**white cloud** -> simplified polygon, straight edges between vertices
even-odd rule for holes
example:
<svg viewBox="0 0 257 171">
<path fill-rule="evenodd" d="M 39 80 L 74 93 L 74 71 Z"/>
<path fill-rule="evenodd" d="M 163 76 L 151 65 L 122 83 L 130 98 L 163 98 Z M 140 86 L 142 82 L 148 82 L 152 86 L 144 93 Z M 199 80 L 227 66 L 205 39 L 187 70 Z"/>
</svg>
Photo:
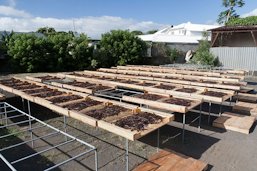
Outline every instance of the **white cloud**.
<svg viewBox="0 0 257 171">
<path fill-rule="evenodd" d="M 73 21 L 75 26 L 75 31 L 85 33 L 93 38 L 100 38 L 101 34 L 109 31 L 113 29 L 124 29 L 137 30 L 146 31 L 154 29 L 159 29 L 164 27 L 168 25 L 156 23 L 151 21 L 139 21 L 132 19 L 128 19 L 119 17 L 109 16 L 105 16 L 95 17 L 89 16 L 87 17 L 68 19 L 46 18 L 38 17 L 21 18 L 15 17 L 0 17 L 0 30 L 6 30 L 10 31 L 11 30 L 23 32 L 36 31 L 38 28 L 47 26 L 52 27 L 60 31 L 66 31 L 73 30 Z"/>
<path fill-rule="evenodd" d="M 15 17 L 20 17 L 24 18 L 26 17 L 30 17 L 32 16 L 28 13 L 22 10 L 15 9 L 14 7 L 8 6 L 0 5 L 0 16 L 4 16 Z"/>
<path fill-rule="evenodd" d="M 240 16 L 244 18 L 245 17 L 253 16 L 257 16 L 257 8 L 253 10 L 248 13 L 243 14 Z"/>
</svg>

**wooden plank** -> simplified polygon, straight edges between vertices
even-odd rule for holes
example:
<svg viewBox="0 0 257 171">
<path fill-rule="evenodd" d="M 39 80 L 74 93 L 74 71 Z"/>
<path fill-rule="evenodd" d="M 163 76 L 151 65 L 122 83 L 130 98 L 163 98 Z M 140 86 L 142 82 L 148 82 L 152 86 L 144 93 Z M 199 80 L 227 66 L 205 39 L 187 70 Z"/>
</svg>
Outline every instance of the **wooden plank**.
<svg viewBox="0 0 257 171">
<path fill-rule="evenodd" d="M 223 128 L 227 130 L 230 130 L 246 134 L 249 134 L 251 128 L 255 121 L 255 117 L 242 115 L 234 113 L 226 112 L 225 112 L 218 118 L 213 121 L 213 125 L 214 127 Z"/>
<path fill-rule="evenodd" d="M 257 108 L 257 104 L 244 102 L 237 102 L 233 107 L 233 112 L 238 112 L 246 114 L 249 114 L 256 117 L 257 116 L 253 109 Z"/>
<path fill-rule="evenodd" d="M 247 93 L 254 90 L 254 88 L 245 86 L 243 86 L 242 88 L 241 86 L 240 92 L 243 93 Z"/>
<path fill-rule="evenodd" d="M 217 84 L 213 84 L 198 82 L 182 80 L 174 79 L 159 78 L 146 76 L 136 76 L 137 79 L 147 80 L 151 80 L 164 82 L 169 83 L 181 84 L 188 85 L 192 85 L 204 87 L 220 88 L 224 89 L 239 90 L 240 90 L 240 86 L 232 85 L 226 85 L 221 82 Z M 132 75 L 117 74 L 113 74 L 112 76 L 118 78 L 128 78 L 133 79 L 136 77 Z M 91 74 L 93 74 L 97 75 L 101 72 L 91 71 L 85 71 L 83 72 L 90 75 Z M 240 84 L 246 85 L 246 83 L 244 82 L 240 82 Z M 69 77 L 74 78 L 74 76 L 67 76 Z"/>
<path fill-rule="evenodd" d="M 170 73 L 184 74 L 191 75 L 201 75 L 214 76 L 218 76 L 222 75 L 219 73 L 209 72 L 193 71 L 189 71 L 191 72 L 187 71 L 179 70 L 171 68 L 154 68 L 142 67 L 138 67 L 122 66 L 118 66 L 116 67 L 117 69 L 130 70 L 147 71 L 155 72 Z"/>
<path fill-rule="evenodd" d="M 162 150 L 157 153 L 156 152 L 153 156 L 149 157 L 148 161 L 147 161 L 136 167 L 133 171 L 171 171 L 169 170 L 176 171 L 202 171 L 206 169 L 207 168 L 207 164 L 203 162 L 181 154 L 171 151 L 170 152 L 163 150 Z"/>
<path fill-rule="evenodd" d="M 125 70 L 113 69 L 101 68 L 97 70 L 103 72 L 119 73 L 122 74 L 130 74 L 137 75 L 148 76 L 167 77 L 165 76 L 180 78 L 188 79 L 203 80 L 219 81 L 232 82 L 239 82 L 240 80 L 241 79 L 234 78 L 230 78 L 212 77 L 199 76 L 187 75 L 178 74 L 166 73 L 161 73 L 153 72 L 141 71 Z"/>
<path fill-rule="evenodd" d="M 244 102 L 256 103 L 257 101 L 257 94 L 253 94 L 243 93 L 239 93 L 236 95 L 236 99 L 237 99 Z"/>
</svg>

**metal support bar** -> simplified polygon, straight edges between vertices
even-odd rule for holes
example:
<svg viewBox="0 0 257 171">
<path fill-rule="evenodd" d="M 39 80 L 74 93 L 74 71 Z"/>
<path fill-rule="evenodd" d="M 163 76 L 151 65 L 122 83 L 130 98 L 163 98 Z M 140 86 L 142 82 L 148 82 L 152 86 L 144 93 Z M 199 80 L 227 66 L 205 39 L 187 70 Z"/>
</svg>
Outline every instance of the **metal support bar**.
<svg viewBox="0 0 257 171">
<path fill-rule="evenodd" d="M 32 157 L 48 151 L 59 147 L 67 144 L 76 140 L 73 139 L 68 141 L 67 141 L 57 145 L 51 147 L 46 149 L 30 155 L 19 159 L 11 162 L 11 164 L 14 164 L 22 161 Z"/>
<path fill-rule="evenodd" d="M 211 107 L 212 103 L 210 101 L 209 103 L 209 113 L 208 120 L 208 124 L 210 124 L 210 119 L 211 113 L 211 109 L 212 105 Z"/>
<path fill-rule="evenodd" d="M 66 125 L 67 119 L 65 115 L 63 116 L 64 122 L 64 132 L 67 133 Z M 69 140 L 68 139 L 66 135 L 65 137 L 65 141 Z"/>
<path fill-rule="evenodd" d="M 126 167 L 126 171 L 129 171 L 129 142 L 128 141 L 130 140 L 126 139 L 125 145 L 126 151 L 125 155 Z"/>
<path fill-rule="evenodd" d="M 222 101 L 220 104 L 219 116 L 221 116 L 222 112 Z"/>
<path fill-rule="evenodd" d="M 186 117 L 184 113 L 183 114 L 183 120 L 182 133 L 182 143 L 184 143 L 185 131 L 185 127 Z"/>
<path fill-rule="evenodd" d="M 28 129 L 28 128 L 24 130 L 18 132 L 14 132 L 6 135 L 0 136 L 0 139 L 4 138 L 15 135 L 16 134 L 18 134 L 29 131 L 30 130 L 34 130 L 40 128 L 45 127 L 44 124 L 43 126 L 35 127 L 31 129 Z"/>
<path fill-rule="evenodd" d="M 25 105 L 24 98 L 22 98 L 22 108 L 24 112 L 25 110 Z"/>
<path fill-rule="evenodd" d="M 199 120 L 198 131 L 200 134 L 201 128 L 201 122 L 202 108 L 202 104 L 201 102 L 200 107 Z"/>
<path fill-rule="evenodd" d="M 1 130 L 1 128 L 10 127 L 16 125 L 17 125 L 29 122 L 29 120 L 24 120 L 26 121 L 21 121 L 16 123 L 8 124 L 0 127 Z M 34 119 L 33 118 L 33 120 L 34 120 Z"/>
<path fill-rule="evenodd" d="M 160 128 L 158 128 L 157 131 L 157 152 L 159 152 L 160 142 Z"/>
<path fill-rule="evenodd" d="M 30 116 L 29 118 L 29 125 L 30 131 L 31 141 L 32 139 L 31 143 L 32 147 L 34 147 L 33 136 L 33 132 L 31 131 L 32 127 L 31 118 Z M 28 100 L 27 99 L 27 103 L 28 107 L 27 105 L 28 109 L 28 114 L 31 116 L 30 101 Z"/>
<path fill-rule="evenodd" d="M 0 156 L 0 157 L 9 168 L 13 171 L 17 171 L 4 157 L 4 155 L 3 157 L 1 153 Z"/>
<path fill-rule="evenodd" d="M 25 115 L 21 114 L 19 115 L 18 115 L 7 117 L 7 119 L 11 119 L 21 117 Z M 0 121 L 6 120 L 4 119 L 0 119 Z"/>
<path fill-rule="evenodd" d="M 91 149 L 87 151 L 73 157 L 62 162 L 60 162 L 60 163 L 53 166 L 49 168 L 44 170 L 44 171 L 48 171 L 58 167 L 67 163 L 77 158 L 82 156 L 95 150 L 96 149 Z"/>
<path fill-rule="evenodd" d="M 6 109 L 6 112 L 0 113 L 1 115 L 7 113 L 5 114 L 16 112 L 16 110 L 12 110 L 8 111 Z"/>
<path fill-rule="evenodd" d="M 5 148 L 0 149 L 0 152 L 13 148 L 27 143 L 32 141 L 32 140 L 27 140 L 29 141 L 24 141 L 20 143 L 13 145 L 9 146 Z M 56 134 L 59 134 L 59 132 L 54 132 L 40 137 L 38 137 L 34 139 L 33 138 L 33 141 L 37 140 L 44 138 L 50 137 Z"/>
<path fill-rule="evenodd" d="M 9 104 L 4 102 L 0 102 L 0 105 L 4 105 L 6 110 L 7 107 L 9 107 L 24 115 L 24 116 L 29 118 L 24 121 L 18 122 L 19 123 L 14 123 L 0 127 L 1 128 L 6 128 L 13 125 L 17 125 L 23 123 L 27 123 L 31 124 L 31 120 L 32 121 L 36 121 L 41 125 L 37 127 L 32 128 L 32 124 L 29 129 L 27 126 L 26 129 L 23 129 L 20 131 L 1 136 L 0 139 L 3 138 L 14 135 L 19 133 L 28 131 L 31 133 L 33 132 L 31 131 L 39 128 L 44 127 L 50 128 L 53 132 L 49 133 L 49 134 L 38 137 L 33 138 L 29 140 L 12 145 L 4 148 L 0 150 L 0 152 L 10 150 L 15 147 L 17 147 L 21 145 L 36 141 L 37 140 L 42 140 L 45 138 L 49 138 L 53 136 L 60 134 L 65 136 L 70 139 L 69 140 L 59 143 L 41 151 L 29 155 L 11 162 L 11 163 L 4 158 L 4 156 L 2 160 L 12 169 L 10 170 L 15 170 L 12 165 L 35 156 L 45 152 L 59 147 L 66 144 L 71 143 L 74 141 L 81 143 L 83 145 L 87 146 L 87 151 L 81 153 L 77 155 L 72 157 L 72 156 L 68 159 L 57 164 L 45 170 L 51 170 L 65 164 L 82 156 L 93 151 L 94 151 L 95 157 L 95 170 L 98 170 L 98 159 L 97 152 L 96 148 L 92 145 L 85 142 L 58 129 L 39 120 L 32 116 L 31 117 L 30 105 L 28 100 L 28 110 L 29 114 L 26 113 L 14 107 Z M 7 115 L 7 119 L 12 117 L 13 116 L 8 117 Z M 66 124 L 66 118 L 65 120 L 65 126 Z M 0 157 L 2 158 L 1 155 L 0 153 Z"/>
<path fill-rule="evenodd" d="M 6 104 L 4 104 L 4 111 L 5 115 L 4 113 L 5 117 L 5 124 L 8 125 L 8 121 L 7 116 L 8 118 L 6 108 Z M 1 128 L 1 127 L 0 126 L 0 128 Z"/>
</svg>

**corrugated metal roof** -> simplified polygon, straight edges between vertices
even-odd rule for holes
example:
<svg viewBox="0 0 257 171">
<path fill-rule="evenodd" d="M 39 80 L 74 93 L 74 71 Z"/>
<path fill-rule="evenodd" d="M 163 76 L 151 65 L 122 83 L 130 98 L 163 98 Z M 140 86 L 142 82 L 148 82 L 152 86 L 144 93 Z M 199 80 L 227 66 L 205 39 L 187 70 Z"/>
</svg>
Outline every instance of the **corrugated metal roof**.
<svg viewBox="0 0 257 171">
<path fill-rule="evenodd" d="M 250 26 L 224 26 L 212 29 L 207 30 L 209 31 L 227 31 L 231 32 L 236 31 L 257 31 L 257 25 L 254 25 Z"/>
</svg>

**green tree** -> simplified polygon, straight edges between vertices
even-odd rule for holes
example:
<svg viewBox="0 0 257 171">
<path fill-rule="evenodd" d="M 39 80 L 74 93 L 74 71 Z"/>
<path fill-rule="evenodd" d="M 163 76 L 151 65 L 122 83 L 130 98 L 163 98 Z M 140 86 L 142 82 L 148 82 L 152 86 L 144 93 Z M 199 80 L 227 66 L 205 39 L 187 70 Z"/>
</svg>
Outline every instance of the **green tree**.
<svg viewBox="0 0 257 171">
<path fill-rule="evenodd" d="M 243 7 L 245 3 L 244 0 L 222 0 L 222 5 L 227 9 L 223 11 L 219 14 L 217 21 L 220 24 L 225 24 L 230 20 L 234 18 L 238 18 L 239 16 L 236 12 L 235 8 L 242 7 Z"/>
<path fill-rule="evenodd" d="M 8 55 L 10 56 L 12 65 L 15 70 L 19 72 L 29 72 L 44 71 L 49 70 L 49 64 L 48 62 L 51 57 L 49 53 L 48 53 L 51 49 L 52 46 L 48 40 L 42 37 L 38 37 L 34 34 L 13 34 L 9 41 L 8 42 Z"/>
<path fill-rule="evenodd" d="M 92 53 L 92 47 L 88 47 L 88 38 L 86 35 L 82 34 L 76 37 L 72 33 L 60 32 L 56 32 L 45 36 L 39 36 L 35 34 L 14 34 L 8 42 L 8 54 L 10 58 L 15 71 L 22 72 L 28 72 L 51 71 L 63 71 L 80 70 L 85 69 L 91 65 Z"/>
<path fill-rule="evenodd" d="M 40 33 L 41 33 L 45 35 L 53 34 L 57 32 L 56 31 L 54 28 L 50 27 L 43 27 L 41 28 L 40 28 L 35 32 Z"/>
<path fill-rule="evenodd" d="M 106 33 L 102 35 L 102 38 L 100 42 L 100 51 L 97 56 L 101 58 L 96 60 L 98 61 L 101 67 L 102 66 L 108 67 L 117 65 L 136 64 L 140 63 L 145 55 L 146 51 L 146 43 L 141 40 L 141 39 L 137 37 L 132 33 L 127 30 L 123 31 L 124 30 L 113 30 L 110 32 Z"/>
<path fill-rule="evenodd" d="M 251 17 L 239 18 L 234 18 L 230 20 L 225 24 L 228 26 L 248 26 L 257 25 L 257 16 L 249 16 Z"/>
<path fill-rule="evenodd" d="M 209 41 L 208 40 L 208 35 L 207 37 L 205 33 L 203 33 L 203 38 L 200 42 L 195 54 L 192 59 L 191 62 L 197 64 L 203 65 L 218 66 L 220 64 L 218 58 L 217 58 L 210 52 L 210 48 L 211 46 Z"/>
</svg>

